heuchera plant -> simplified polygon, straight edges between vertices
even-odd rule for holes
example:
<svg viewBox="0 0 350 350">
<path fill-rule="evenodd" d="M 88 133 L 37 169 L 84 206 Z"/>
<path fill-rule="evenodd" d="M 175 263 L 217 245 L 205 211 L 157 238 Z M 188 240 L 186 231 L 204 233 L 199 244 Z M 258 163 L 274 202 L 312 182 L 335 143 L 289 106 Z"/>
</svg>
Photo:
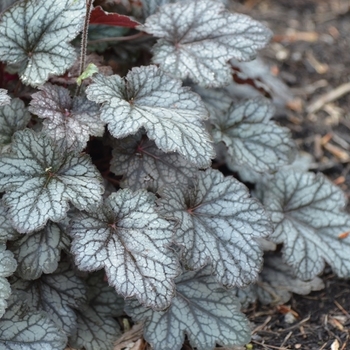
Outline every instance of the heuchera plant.
<svg viewBox="0 0 350 350">
<path fill-rule="evenodd" d="M 212 350 L 217 344 L 228 347 L 246 344 L 250 339 L 250 326 L 240 307 L 258 298 L 262 303 L 285 303 L 292 292 L 305 293 L 324 287 L 318 276 L 327 262 L 339 277 L 350 277 L 350 235 L 350 217 L 344 210 L 346 203 L 343 193 L 321 174 L 313 175 L 298 159 L 297 151 L 289 130 L 275 123 L 273 101 L 260 95 L 274 95 L 265 88 L 273 79 L 255 58 L 258 50 L 266 46 L 271 37 L 270 29 L 247 16 L 230 12 L 220 0 L 184 0 L 100 1 L 93 5 L 91 0 L 9 0 L 1 2 L 0 35 L 0 110 L 0 287 L 0 349 L 63 349 L 67 346 L 89 350 L 110 350 L 122 331 L 117 320 L 122 316 L 143 323 L 144 338 L 157 350 L 180 350 L 186 338 L 198 350 Z M 240 92 L 240 83 L 255 88 L 255 97 Z M 252 195 L 242 182 L 251 183 Z"/>
</svg>

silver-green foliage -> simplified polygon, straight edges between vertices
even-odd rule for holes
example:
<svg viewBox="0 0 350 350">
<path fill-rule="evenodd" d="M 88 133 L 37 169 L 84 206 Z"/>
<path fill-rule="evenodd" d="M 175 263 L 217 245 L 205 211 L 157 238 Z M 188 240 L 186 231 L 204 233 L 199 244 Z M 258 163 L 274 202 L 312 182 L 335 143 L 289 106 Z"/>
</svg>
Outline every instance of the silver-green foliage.
<svg viewBox="0 0 350 350">
<path fill-rule="evenodd" d="M 8 0 L 0 3 L 0 59 L 11 73 L 17 72 L 24 85 L 8 83 L 0 94 L 0 350 L 63 350 L 67 345 L 85 350 L 112 350 L 115 340 L 120 336 L 124 305 L 133 322 L 144 322 L 144 337 L 157 350 L 180 350 L 186 335 L 191 345 L 199 350 L 212 350 L 217 344 L 227 347 L 246 344 L 250 338 L 250 325 L 240 310 L 239 300 L 286 301 L 292 292 L 306 292 L 323 287 L 317 277 L 326 262 L 342 277 L 350 277 L 350 220 L 344 209 L 346 202 L 343 193 L 323 176 L 295 170 L 296 165 L 286 168 L 297 152 L 289 131 L 271 120 L 275 111 L 271 103 L 261 97 L 240 102 L 232 90 L 232 65 L 245 67 L 241 73 L 249 77 L 249 65 L 243 66 L 236 61 L 251 61 L 272 36 L 268 28 L 246 16 L 230 12 L 221 0 L 142 0 L 139 15 L 144 17 L 144 24 L 136 28 L 145 32 L 135 35 L 126 28 L 94 24 L 88 40 L 103 39 L 102 45 L 87 45 L 90 50 L 108 51 L 104 57 L 114 62 L 115 75 L 109 66 L 74 89 L 70 84 L 87 67 L 75 60 L 79 49 L 70 43 L 80 32 L 86 19 L 86 0 Z M 232 169 L 255 185 L 255 192 L 263 204 L 251 196 L 244 184 L 232 176 L 224 176 L 220 169 Z M 282 255 L 271 251 L 264 266 L 262 237 L 282 245 Z M 125 34 L 138 41 L 118 40 L 116 45 L 110 40 Z M 122 0 L 116 3 L 133 6 L 137 3 Z M 152 42 L 151 35 L 159 39 L 150 52 Z M 132 67 L 137 60 L 145 66 Z M 93 62 L 100 67 L 102 57 Z"/>
</svg>

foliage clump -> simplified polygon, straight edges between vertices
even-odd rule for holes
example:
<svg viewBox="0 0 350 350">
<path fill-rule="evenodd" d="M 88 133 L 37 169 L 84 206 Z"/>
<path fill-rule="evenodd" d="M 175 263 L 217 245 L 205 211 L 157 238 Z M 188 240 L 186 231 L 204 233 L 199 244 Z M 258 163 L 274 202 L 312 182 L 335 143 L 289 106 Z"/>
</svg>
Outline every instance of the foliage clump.
<svg viewBox="0 0 350 350">
<path fill-rule="evenodd" d="M 118 320 L 128 317 L 131 322 L 143 322 L 143 336 L 155 350 L 180 350 L 186 337 L 193 348 L 211 350 L 218 344 L 227 347 L 247 344 L 250 339 L 249 322 L 239 308 L 257 299 L 264 303 L 285 303 L 292 292 L 305 293 L 324 287 L 318 276 L 327 262 L 340 277 L 350 277 L 349 238 L 350 217 L 344 210 L 346 201 L 343 193 L 324 176 L 298 167 L 298 153 L 289 130 L 272 119 L 275 112 L 273 102 L 256 91 L 255 97 L 233 93 L 240 87 L 234 79 L 235 74 L 248 76 L 254 82 L 257 51 L 267 45 L 272 32 L 262 24 L 244 15 L 233 13 L 220 0 L 183 0 L 101 1 L 94 8 L 91 0 L 8 0 L 0 5 L 0 146 L 0 349 L 63 349 L 68 345 L 78 349 L 109 350 L 123 333 Z"/>
</svg>

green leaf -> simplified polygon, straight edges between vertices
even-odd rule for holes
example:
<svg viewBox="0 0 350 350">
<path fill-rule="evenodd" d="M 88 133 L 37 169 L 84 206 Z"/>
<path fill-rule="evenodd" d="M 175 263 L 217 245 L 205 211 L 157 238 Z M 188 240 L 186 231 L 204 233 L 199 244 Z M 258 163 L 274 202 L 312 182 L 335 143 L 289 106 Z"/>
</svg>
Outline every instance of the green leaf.
<svg viewBox="0 0 350 350">
<path fill-rule="evenodd" d="M 294 141 L 292 140 L 290 131 L 286 128 L 281 127 L 277 125 L 269 119 L 274 115 L 275 110 L 271 102 L 263 98 L 257 98 L 232 105 L 226 114 L 217 114 L 215 119 L 212 120 L 214 127 L 212 134 L 215 142 L 224 142 L 228 149 L 228 166 L 232 164 L 236 167 L 243 166 L 247 166 L 256 171 L 263 172 L 269 171 L 272 172 L 277 170 L 282 166 L 293 161 L 296 154 L 296 149 Z"/>
<path fill-rule="evenodd" d="M 303 280 L 310 280 L 322 271 L 326 262 L 331 266 L 336 274 L 341 277 L 350 277 L 350 235 L 342 238 L 341 234 L 349 231 L 350 223 L 350 215 L 344 211 L 346 204 L 346 199 L 342 191 L 321 174 L 303 173 L 290 169 L 275 174 L 273 178 L 258 189 L 264 205 L 271 217 L 274 227 L 274 231 L 269 239 L 277 244 L 283 243 L 282 253 L 284 261 L 293 268 L 294 274 Z"/>
<path fill-rule="evenodd" d="M 7 304 L 6 300 L 10 297 L 11 293 L 11 288 L 9 283 L 5 277 L 11 276 L 16 269 L 17 265 L 16 261 L 13 257 L 13 254 L 9 251 L 6 250 L 6 245 L 0 242 L 0 319 L 4 315 Z M 0 345 L 1 347 L 1 342 Z"/>
<path fill-rule="evenodd" d="M 0 107 L 0 146 L 7 145 L 11 143 L 12 137 L 16 131 L 24 129 L 30 120 L 31 118 L 30 114 L 25 106 L 24 102 L 17 98 L 15 98 L 10 101 L 8 105 Z"/>
<path fill-rule="evenodd" d="M 56 142 L 62 144 L 70 150 L 79 151 L 83 150 L 86 146 L 87 142 L 91 136 L 103 136 L 104 130 L 104 124 L 100 119 L 100 107 L 93 102 L 86 99 L 86 97 L 77 97 L 71 98 L 68 90 L 59 86 L 48 83 L 38 88 L 42 90 L 32 95 L 32 100 L 30 103 L 29 111 L 35 114 L 40 118 L 44 119 L 43 124 L 43 131 L 53 138 Z"/>
<path fill-rule="evenodd" d="M 93 76 L 93 74 L 98 73 L 99 69 L 98 68 L 95 64 L 91 63 L 89 63 L 82 74 L 77 78 L 77 84 L 79 87 L 82 83 L 82 81 L 88 78 Z"/>
<path fill-rule="evenodd" d="M 71 223 L 72 249 L 78 268 L 84 271 L 91 271 L 104 268 L 110 285 L 115 287 L 118 293 L 127 298 L 135 297 L 142 303 L 156 309 L 164 309 L 170 304 L 174 291 L 173 279 L 178 275 L 178 264 L 175 256 L 168 247 L 172 242 L 173 233 L 170 224 L 159 216 L 154 207 L 154 195 L 142 190 L 134 192 L 128 189 L 124 189 L 110 195 L 106 200 L 102 208 L 90 214 L 84 212 L 74 218 Z"/>
<path fill-rule="evenodd" d="M 226 85 L 231 81 L 231 68 L 228 62 L 232 57 L 242 61 L 246 61 L 254 59 L 258 50 L 264 47 L 268 42 L 272 34 L 270 30 L 260 23 L 245 15 L 232 13 L 225 9 L 224 5 L 218 1 L 198 0 L 185 0 L 162 6 L 157 13 L 147 18 L 145 24 L 137 28 L 141 30 L 160 38 L 153 49 L 153 62 L 172 75 L 181 79 L 189 78 L 195 82 L 203 86 L 218 87 Z"/>
<path fill-rule="evenodd" d="M 154 143 L 141 133 L 138 133 L 123 139 L 113 139 L 112 144 L 113 150 L 110 170 L 117 175 L 124 175 L 120 185 L 134 190 L 145 188 L 155 193 L 162 187 L 166 185 L 175 185 L 186 186 L 192 183 L 198 168 L 193 166 L 180 155 L 176 153 L 163 153 Z"/>
<path fill-rule="evenodd" d="M 74 39 L 82 29 L 86 12 L 85 8 L 86 6 L 85 0 L 53 0 L 49 1 L 43 0 L 25 0 L 17 3 L 2 14 L 0 26 L 0 60 L 4 61 L 13 66 L 15 66 L 24 84 L 35 86 L 41 85 L 48 80 L 50 74 L 55 75 L 61 75 L 73 64 L 77 56 L 75 50 L 68 42 Z"/>
<path fill-rule="evenodd" d="M 214 154 L 209 135 L 206 131 L 202 121 L 207 118 L 207 112 L 198 95 L 192 92 L 187 88 L 181 86 L 181 81 L 172 78 L 154 66 L 132 68 L 124 80 L 117 75 L 107 77 L 99 75 L 93 78 L 93 83 L 87 88 L 86 92 L 89 99 L 102 104 L 101 120 L 108 123 L 108 129 L 115 138 L 121 138 L 134 134 L 143 127 L 146 131 L 148 138 L 154 141 L 158 148 L 165 152 L 177 152 L 182 155 L 190 162 L 200 167 L 208 167 Z"/>
<path fill-rule="evenodd" d="M 85 155 L 76 155 L 66 152 L 53 144 L 52 140 L 43 133 L 36 133 L 28 129 L 23 131 L 16 132 L 14 136 L 10 154 L 0 155 L 0 191 L 7 191 L 3 197 L 5 205 L 9 207 L 8 214 L 14 227 L 21 233 L 26 233 L 43 228 L 49 219 L 57 223 L 66 217 L 70 202 L 78 209 L 83 210 L 100 204 L 103 192 L 102 179 L 97 169 L 93 166 L 89 157 Z"/>
<path fill-rule="evenodd" d="M 167 311 L 157 312 L 139 305 L 136 301 L 127 302 L 126 311 L 135 321 L 144 321 L 144 337 L 151 345 L 154 350 L 181 350 L 186 334 L 192 346 L 199 350 L 210 350 L 215 348 L 216 343 L 226 347 L 231 347 L 248 343 L 250 339 L 250 331 L 249 322 L 241 312 L 238 300 L 228 291 L 220 287 L 210 276 L 210 269 L 197 272 L 188 272 L 176 279 L 176 295 Z"/>
<path fill-rule="evenodd" d="M 265 237 L 271 233 L 271 226 L 262 206 L 258 201 L 250 197 L 247 188 L 237 180 L 232 177 L 225 177 L 217 170 L 209 169 L 204 172 L 198 172 L 198 183 L 190 189 L 167 187 L 160 193 L 161 198 L 158 202 L 161 214 L 167 218 L 175 220 L 177 224 L 175 234 L 175 242 L 181 247 L 181 256 L 186 265 L 191 269 L 199 269 L 209 263 L 213 273 L 218 282 L 227 287 L 242 286 L 247 284 L 256 279 L 262 263 L 262 256 L 263 252 L 254 238 Z"/>
<path fill-rule="evenodd" d="M 48 275 L 42 275 L 40 279 L 29 281 L 18 279 L 13 283 L 13 287 L 27 293 L 29 303 L 37 310 L 44 310 L 54 323 L 68 335 L 74 334 L 77 328 L 77 318 L 74 310 L 77 309 L 86 302 L 86 290 L 84 282 L 74 274 L 71 266 L 67 263 L 61 263 L 59 267 L 55 272 Z"/>
<path fill-rule="evenodd" d="M 0 319 L 0 350 L 34 350 L 38 349 L 49 350 L 63 350 L 67 343 L 67 338 L 57 326 L 49 319 L 45 313 L 34 309 L 28 305 L 28 301 L 25 293 L 17 293 L 11 297 L 8 308 L 2 319 Z"/>
<path fill-rule="evenodd" d="M 41 230 L 30 233 L 23 236 L 10 244 L 10 248 L 18 262 L 18 267 L 16 273 L 19 277 L 27 280 L 31 280 L 39 278 L 44 273 L 48 274 L 53 272 L 57 269 L 60 258 L 61 249 L 65 248 L 69 243 L 69 239 L 61 228 L 61 227 L 54 223 L 48 222 L 46 226 Z"/>
</svg>

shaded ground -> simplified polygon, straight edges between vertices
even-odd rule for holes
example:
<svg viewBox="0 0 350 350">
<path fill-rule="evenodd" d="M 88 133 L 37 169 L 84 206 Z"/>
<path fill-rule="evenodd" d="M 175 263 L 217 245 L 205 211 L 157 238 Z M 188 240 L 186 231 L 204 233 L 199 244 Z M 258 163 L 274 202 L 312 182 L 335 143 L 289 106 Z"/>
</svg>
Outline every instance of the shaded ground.
<svg viewBox="0 0 350 350">
<path fill-rule="evenodd" d="M 233 6 L 239 12 L 246 13 L 268 25 L 275 34 L 272 44 L 263 53 L 264 58 L 271 64 L 273 70 L 293 90 L 294 98 L 289 104 L 289 108 L 280 117 L 279 121 L 291 129 L 300 148 L 313 156 L 313 170 L 323 172 L 328 176 L 350 196 L 350 35 L 350 0 L 243 0 Z M 323 276 L 326 287 L 323 291 L 313 293 L 307 296 L 294 296 L 288 304 L 291 311 L 286 315 L 288 307 L 263 307 L 259 305 L 252 306 L 246 313 L 255 326 L 251 349 L 266 349 L 341 350 L 350 349 L 350 281 L 340 280 L 330 273 Z"/>
</svg>

